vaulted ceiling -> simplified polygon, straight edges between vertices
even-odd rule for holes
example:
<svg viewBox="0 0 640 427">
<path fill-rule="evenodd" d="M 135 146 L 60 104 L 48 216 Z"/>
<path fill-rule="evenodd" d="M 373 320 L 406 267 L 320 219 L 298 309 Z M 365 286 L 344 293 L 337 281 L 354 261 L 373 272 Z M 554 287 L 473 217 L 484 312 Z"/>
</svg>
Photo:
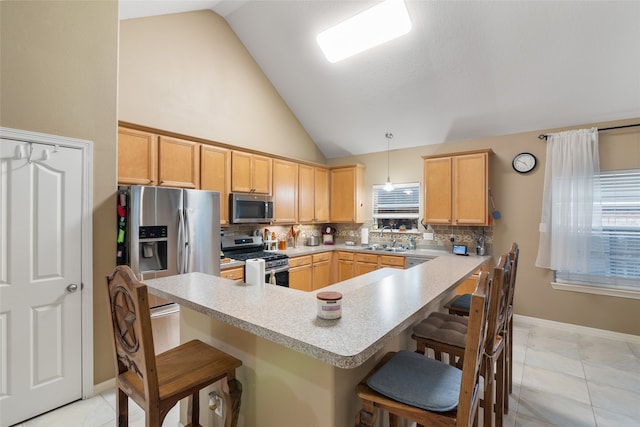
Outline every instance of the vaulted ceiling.
<svg viewBox="0 0 640 427">
<path fill-rule="evenodd" d="M 584 1 L 441 1 L 405 0 L 414 26 L 407 35 L 335 64 L 327 62 L 315 41 L 318 33 L 373 5 L 375 1 L 236 1 L 120 0 L 121 19 L 205 9 L 212 9 L 224 17 L 325 156 L 329 158 L 383 151 L 387 148 L 386 132 L 392 132 L 391 149 L 403 148 L 475 138 L 636 117 L 640 116 L 640 2 Z"/>
</svg>

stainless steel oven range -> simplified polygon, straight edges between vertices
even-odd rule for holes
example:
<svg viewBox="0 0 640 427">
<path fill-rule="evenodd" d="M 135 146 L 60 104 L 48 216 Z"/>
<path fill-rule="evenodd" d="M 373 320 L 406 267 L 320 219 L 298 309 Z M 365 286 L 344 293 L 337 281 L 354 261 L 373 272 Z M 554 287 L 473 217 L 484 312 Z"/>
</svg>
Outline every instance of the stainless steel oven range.
<svg viewBox="0 0 640 427">
<path fill-rule="evenodd" d="M 221 236 L 221 248 L 225 256 L 237 260 L 244 261 L 251 259 L 259 258 L 265 260 L 265 283 L 269 283 L 272 270 L 274 272 L 276 284 L 280 286 L 289 287 L 289 267 L 288 256 L 280 252 L 266 251 L 263 250 L 263 241 L 261 236 L 239 235 Z"/>
</svg>

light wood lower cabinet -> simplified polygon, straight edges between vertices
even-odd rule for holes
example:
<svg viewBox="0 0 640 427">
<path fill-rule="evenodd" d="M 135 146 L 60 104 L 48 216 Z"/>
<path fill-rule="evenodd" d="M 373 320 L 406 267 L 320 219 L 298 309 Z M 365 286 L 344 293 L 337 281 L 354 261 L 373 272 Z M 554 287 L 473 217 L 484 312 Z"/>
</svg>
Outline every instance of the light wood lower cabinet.
<svg viewBox="0 0 640 427">
<path fill-rule="evenodd" d="M 406 257 L 399 255 L 380 255 L 373 253 L 364 253 L 348 251 L 336 251 L 335 255 L 330 251 L 320 253 L 289 258 L 289 287 L 305 291 L 312 291 L 320 289 L 331 284 L 331 279 L 341 282 L 363 274 L 371 272 L 381 268 L 395 268 L 402 269 L 406 268 Z"/>
<path fill-rule="evenodd" d="M 223 278 L 237 281 L 242 282 L 244 281 L 244 267 L 231 267 L 233 268 L 221 269 L 221 277 Z"/>
<path fill-rule="evenodd" d="M 338 282 L 350 279 L 350 278 L 354 277 L 354 252 L 346 252 L 340 251 L 337 253 L 338 259 L 337 265 L 338 271 Z"/>
<path fill-rule="evenodd" d="M 378 269 L 378 255 L 374 254 L 362 253 L 355 253 L 354 276 L 358 276 L 364 274 L 374 271 Z"/>
<path fill-rule="evenodd" d="M 387 267 L 403 269 L 405 268 L 405 264 L 406 258 L 403 256 L 379 255 L 379 265 L 382 269 L 382 267 Z"/>
<path fill-rule="evenodd" d="M 289 258 L 289 287 L 295 289 L 306 291 L 311 291 L 323 288 L 330 284 L 330 273 L 332 252 L 324 252 L 316 254 L 293 257 Z"/>
<path fill-rule="evenodd" d="M 293 257 L 289 259 L 289 287 L 295 289 L 306 291 L 313 291 L 312 261 L 312 255 L 307 255 L 305 256 Z"/>
<path fill-rule="evenodd" d="M 325 253 L 315 254 L 312 256 L 313 262 L 312 266 L 313 272 L 313 290 L 320 289 L 329 285 L 330 283 L 330 274 L 331 260 L 332 252 L 323 252 Z"/>
</svg>

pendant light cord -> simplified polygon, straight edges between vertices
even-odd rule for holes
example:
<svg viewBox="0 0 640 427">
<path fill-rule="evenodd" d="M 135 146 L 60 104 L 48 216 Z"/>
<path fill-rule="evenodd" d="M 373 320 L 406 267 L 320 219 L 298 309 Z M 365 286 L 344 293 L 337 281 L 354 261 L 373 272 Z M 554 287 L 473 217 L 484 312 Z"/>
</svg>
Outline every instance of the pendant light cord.
<svg viewBox="0 0 640 427">
<path fill-rule="evenodd" d="M 388 174 L 387 179 L 386 186 L 392 187 L 391 181 L 390 178 L 390 164 L 389 159 L 390 153 L 389 155 L 390 150 L 389 146 L 390 142 L 390 139 L 393 138 L 393 134 L 389 132 L 388 132 L 384 135 L 387 139 L 387 166 Z"/>
</svg>

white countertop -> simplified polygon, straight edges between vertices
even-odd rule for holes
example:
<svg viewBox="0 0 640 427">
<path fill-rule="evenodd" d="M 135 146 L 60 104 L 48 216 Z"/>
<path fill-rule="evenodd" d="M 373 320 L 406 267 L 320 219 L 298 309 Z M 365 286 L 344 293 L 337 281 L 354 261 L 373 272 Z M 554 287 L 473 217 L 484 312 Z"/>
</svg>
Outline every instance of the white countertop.
<svg viewBox="0 0 640 427">
<path fill-rule="evenodd" d="M 186 307 L 299 352 L 306 354 L 339 368 L 353 368 L 363 363 L 395 336 L 425 316 L 429 303 L 465 280 L 490 258 L 474 256 L 464 257 L 450 255 L 440 257 L 406 270 L 383 268 L 313 292 L 306 292 L 273 285 L 250 285 L 200 273 L 192 273 L 145 281 L 151 293 L 178 303 Z M 325 320 L 317 317 L 316 293 L 321 291 L 337 291 L 342 293 L 342 318 L 334 320 Z"/>
</svg>

